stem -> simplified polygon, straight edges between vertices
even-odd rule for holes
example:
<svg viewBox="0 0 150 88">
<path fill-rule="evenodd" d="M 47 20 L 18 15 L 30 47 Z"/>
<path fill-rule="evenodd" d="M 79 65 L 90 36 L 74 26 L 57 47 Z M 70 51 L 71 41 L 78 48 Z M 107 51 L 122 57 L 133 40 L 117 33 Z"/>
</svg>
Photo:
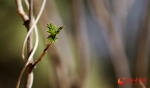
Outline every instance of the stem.
<svg viewBox="0 0 150 88">
<path fill-rule="evenodd" d="M 33 67 L 37 65 L 36 64 L 40 61 L 41 61 L 42 58 L 46 53 L 48 49 L 52 43 L 49 43 L 46 47 L 43 52 L 37 60 L 36 62 L 35 60 L 35 64 L 34 62 Z"/>
<path fill-rule="evenodd" d="M 33 74 L 32 69 L 30 65 L 31 64 L 29 64 L 27 68 L 27 71 L 25 80 L 25 84 L 24 88 L 31 88 L 33 81 Z M 29 0 L 29 23 L 27 24 L 29 24 L 27 28 L 28 30 L 29 31 L 32 25 L 33 19 L 33 0 Z M 28 36 L 27 45 L 27 57 L 29 58 L 30 55 L 32 51 L 32 44 L 33 46 L 32 41 L 32 34 L 30 34 L 29 38 Z M 33 56 L 32 59 L 31 58 L 30 63 L 32 63 L 33 61 Z"/>
</svg>

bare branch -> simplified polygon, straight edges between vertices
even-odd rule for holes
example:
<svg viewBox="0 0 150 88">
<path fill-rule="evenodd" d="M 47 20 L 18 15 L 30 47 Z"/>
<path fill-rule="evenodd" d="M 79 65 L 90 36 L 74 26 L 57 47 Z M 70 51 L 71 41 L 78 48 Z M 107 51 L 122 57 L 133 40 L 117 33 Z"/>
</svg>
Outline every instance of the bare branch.
<svg viewBox="0 0 150 88">
<path fill-rule="evenodd" d="M 24 22 L 28 20 L 29 20 L 29 18 L 24 11 L 22 4 L 22 1 L 21 3 L 22 0 L 15 0 L 16 2 L 17 7 L 19 15 L 20 15 Z"/>
<path fill-rule="evenodd" d="M 29 20 L 29 18 L 25 12 L 24 11 L 22 4 L 22 0 L 15 0 L 17 6 L 18 12 L 24 22 L 24 23 Z M 25 64 L 26 61 L 23 57 L 22 59 L 24 62 Z"/>
<path fill-rule="evenodd" d="M 36 27 L 36 25 L 44 9 L 45 3 L 46 5 L 46 0 L 44 0 L 41 7 L 40 11 L 35 21 L 31 27 L 30 28 L 27 34 L 23 44 L 22 55 L 23 60 L 25 58 L 24 53 L 25 43 L 26 45 L 27 40 L 31 33 L 34 27 Z M 16 88 L 19 88 L 20 82 L 23 74 L 26 68 L 29 64 L 32 59 L 33 56 L 37 48 L 38 44 L 38 32 L 35 28 L 36 36 L 36 42 L 34 47 L 33 50 L 28 58 L 28 59 L 23 69 L 22 70 L 18 80 Z M 19 4 L 17 3 L 22 3 L 18 1 L 20 1 L 21 0 L 16 0 L 17 5 Z M 22 6 L 19 7 L 22 8 L 21 10 L 23 10 L 23 9 Z M 22 5 L 23 4 L 21 4 L 18 5 Z M 32 85 L 28 86 L 31 87 L 31 86 Z M 19 11 L 21 11 L 19 10 L 17 10 Z M 21 13 L 22 12 L 20 12 L 20 13 Z M 22 16 L 22 15 L 21 14 L 21 16 Z M 25 19 L 25 18 L 24 17 L 24 19 Z M 31 74 L 32 76 L 32 73 Z M 31 84 L 32 84 L 32 83 L 31 82 Z"/>
<path fill-rule="evenodd" d="M 144 16 L 143 16 L 144 18 L 142 23 L 142 27 L 139 29 L 141 30 L 139 39 L 138 44 L 137 56 L 136 67 L 136 74 L 134 74 L 138 77 L 143 77 L 147 78 L 148 77 L 149 67 L 149 47 L 150 41 L 149 43 L 150 35 L 150 1 L 148 0 L 147 1 L 147 5 Z M 138 86 L 135 88 L 139 88 Z M 149 87 L 149 84 L 148 85 Z"/>
<path fill-rule="evenodd" d="M 38 62 L 41 61 L 42 58 L 46 53 L 48 49 L 52 43 L 49 43 L 46 47 L 43 52 L 37 60 L 36 62 L 35 60 L 35 64 L 34 62 L 33 67 L 35 67 Z"/>
<path fill-rule="evenodd" d="M 24 55 L 24 51 L 25 45 L 27 41 L 27 39 L 31 33 L 33 29 L 37 23 L 44 9 L 45 3 L 46 5 L 46 0 L 44 0 L 41 7 L 40 11 L 35 21 L 29 30 L 25 38 L 23 45 L 22 54 L 23 52 L 22 58 L 26 57 Z M 28 58 L 28 60 L 26 64 L 27 66 L 30 62 L 30 61 L 32 58 L 36 50 L 38 45 L 38 41 L 36 41 L 35 45 L 32 52 Z M 39 37 L 37 36 L 36 36 L 37 38 Z"/>
</svg>

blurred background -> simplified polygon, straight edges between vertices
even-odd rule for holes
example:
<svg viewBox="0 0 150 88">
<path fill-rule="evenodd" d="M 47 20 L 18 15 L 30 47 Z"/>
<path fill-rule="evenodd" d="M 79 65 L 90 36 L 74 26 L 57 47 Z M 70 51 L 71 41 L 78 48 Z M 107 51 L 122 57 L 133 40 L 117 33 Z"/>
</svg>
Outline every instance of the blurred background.
<svg viewBox="0 0 150 88">
<path fill-rule="evenodd" d="M 34 61 L 38 58 L 43 51 L 46 46 L 45 42 L 48 35 L 46 32 L 46 25 L 50 22 L 52 22 L 58 26 L 64 25 L 65 27 L 60 33 L 58 42 L 52 45 L 47 53 L 39 63 L 34 71 L 34 77 L 33 88 L 144 88 L 139 84 L 134 85 L 130 84 L 126 84 L 123 86 L 118 85 L 118 78 L 122 77 L 127 78 L 146 78 L 146 83 L 143 84 L 147 87 L 146 88 L 150 88 L 149 79 L 150 79 L 149 72 L 150 74 L 149 61 L 149 52 L 150 14 L 150 0 L 47 0 L 47 2 L 43 13 L 38 23 L 39 38 L 39 45 L 37 50 L 34 56 Z M 0 58 L 0 88 L 15 88 L 19 75 L 24 65 L 24 64 L 21 58 L 21 50 L 23 42 L 27 32 L 22 20 L 17 11 L 16 5 L 14 0 L 0 0 L 0 51 L 1 49 Z M 34 0 L 34 12 L 35 18 L 41 6 L 42 0 Z M 23 76 L 21 83 L 21 88 L 23 88 L 25 76 Z M 22 0 L 24 6 L 24 10 L 28 13 L 26 6 Z"/>
</svg>

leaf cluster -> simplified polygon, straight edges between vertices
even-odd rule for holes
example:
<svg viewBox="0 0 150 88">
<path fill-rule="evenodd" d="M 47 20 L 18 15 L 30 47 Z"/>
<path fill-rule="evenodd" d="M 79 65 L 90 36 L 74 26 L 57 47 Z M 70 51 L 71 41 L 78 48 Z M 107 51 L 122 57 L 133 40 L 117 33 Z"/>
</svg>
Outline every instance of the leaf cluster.
<svg viewBox="0 0 150 88">
<path fill-rule="evenodd" d="M 58 35 L 61 29 L 63 29 L 64 26 L 59 27 L 59 28 L 55 25 L 51 23 L 49 23 L 48 25 L 47 23 L 47 28 L 49 28 L 45 31 L 48 32 L 50 34 L 47 38 L 47 43 L 55 43 L 58 39 L 56 36 Z"/>
</svg>

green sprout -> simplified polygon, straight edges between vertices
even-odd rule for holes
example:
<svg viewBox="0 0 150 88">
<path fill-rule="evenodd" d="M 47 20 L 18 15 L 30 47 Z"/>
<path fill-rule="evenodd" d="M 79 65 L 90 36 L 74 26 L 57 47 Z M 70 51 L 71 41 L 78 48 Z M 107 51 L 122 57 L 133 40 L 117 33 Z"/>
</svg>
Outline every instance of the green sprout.
<svg viewBox="0 0 150 88">
<path fill-rule="evenodd" d="M 47 42 L 47 44 L 54 43 L 59 40 L 58 39 L 57 37 L 56 37 L 60 31 L 62 29 L 63 29 L 64 26 L 59 27 L 59 28 L 55 25 L 51 23 L 49 23 L 48 25 L 47 23 L 47 28 L 49 28 L 45 31 L 48 32 L 50 34 L 47 38 L 46 44 Z"/>
</svg>

